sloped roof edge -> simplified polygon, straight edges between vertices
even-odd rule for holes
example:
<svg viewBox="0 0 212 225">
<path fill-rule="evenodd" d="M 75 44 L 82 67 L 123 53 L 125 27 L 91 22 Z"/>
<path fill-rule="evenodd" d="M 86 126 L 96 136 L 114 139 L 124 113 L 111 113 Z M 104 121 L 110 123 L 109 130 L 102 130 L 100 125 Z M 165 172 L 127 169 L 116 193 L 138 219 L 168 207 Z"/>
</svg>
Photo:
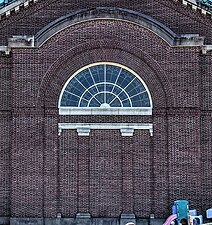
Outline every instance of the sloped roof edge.
<svg viewBox="0 0 212 225">
<path fill-rule="evenodd" d="M 28 7 L 30 3 L 34 3 L 40 0 L 18 0 L 8 5 L 7 6 L 0 9 L 0 20 L 2 16 L 7 15 L 5 16 L 10 16 L 11 12 L 16 11 L 14 12 L 18 12 L 19 11 L 21 7 L 27 8 Z M 203 5 L 199 3 L 199 0 L 171 0 L 176 2 L 180 1 L 183 5 L 188 6 L 186 5 L 191 5 L 193 10 L 195 10 L 199 9 L 201 13 L 205 15 L 207 14 L 212 15 L 212 10 L 208 10 L 210 9 L 208 7 L 204 7 Z"/>
<path fill-rule="evenodd" d="M 116 19 L 139 25 L 151 31 L 162 38 L 166 42 L 171 46 L 181 46 L 179 47 L 188 46 L 197 46 L 201 47 L 203 54 L 208 54 L 206 53 L 211 52 L 212 46 L 204 45 L 204 37 L 199 36 L 199 34 L 177 34 L 163 24 L 152 18 L 148 16 L 131 10 L 119 8 L 102 7 L 98 7 L 98 8 L 79 10 L 61 17 L 52 22 L 39 31 L 35 36 L 29 36 L 23 35 L 13 36 L 10 38 L 8 38 L 8 46 L 0 46 L 0 52 L 5 52 L 5 55 L 9 55 L 12 48 L 29 48 L 40 47 L 44 43 L 50 38 L 62 30 L 77 23 L 84 22 L 91 20 L 106 19 Z"/>
<path fill-rule="evenodd" d="M 162 38 L 164 40 L 171 46 L 201 46 L 204 42 L 204 38 L 199 36 L 199 34 L 176 34 L 170 29 L 163 24 L 159 22 L 151 17 L 131 10 L 121 8 L 101 7 L 96 8 L 79 10 L 73 13 L 70 13 L 57 19 L 49 24 L 38 32 L 35 36 L 35 46 L 40 46 L 44 43 L 50 38 L 57 33 L 66 28 L 77 23 L 84 22 L 89 20 L 104 19 L 115 19 L 130 22 L 141 26 L 151 31 Z"/>
</svg>

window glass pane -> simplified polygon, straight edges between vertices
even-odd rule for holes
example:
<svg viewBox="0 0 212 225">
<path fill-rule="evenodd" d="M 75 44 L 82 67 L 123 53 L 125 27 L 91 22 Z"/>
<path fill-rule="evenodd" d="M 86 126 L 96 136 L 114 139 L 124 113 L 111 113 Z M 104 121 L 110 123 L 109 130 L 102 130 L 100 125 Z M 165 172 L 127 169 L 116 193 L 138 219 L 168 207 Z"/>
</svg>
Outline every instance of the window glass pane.
<svg viewBox="0 0 212 225">
<path fill-rule="evenodd" d="M 92 67 L 91 66 L 90 70 L 94 79 L 95 83 L 105 82 L 104 81 L 104 65 L 100 65 Z"/>
<path fill-rule="evenodd" d="M 142 83 L 137 79 L 133 81 L 126 89 L 127 93 L 131 96 L 132 96 L 134 95 L 145 91 L 145 89 Z"/>
<path fill-rule="evenodd" d="M 91 77 L 88 70 L 86 70 L 81 72 L 76 76 L 77 79 L 82 85 L 83 86 L 86 88 L 88 88 L 94 84 L 93 80 L 92 79 L 88 79 L 88 77 L 92 78 Z"/>
<path fill-rule="evenodd" d="M 79 96 L 83 93 L 81 92 L 84 92 L 85 88 L 74 78 L 73 80 L 72 78 L 73 82 L 70 82 L 67 86 L 65 90 L 66 91 L 70 93 L 72 93 Z"/>
<path fill-rule="evenodd" d="M 99 92 L 104 92 L 104 84 L 98 84 L 97 87 Z"/>
<path fill-rule="evenodd" d="M 122 90 L 120 87 L 116 86 L 115 85 L 112 91 L 112 93 L 114 93 L 116 95 L 118 95 Z"/>
<path fill-rule="evenodd" d="M 110 93 L 106 93 L 106 103 L 110 104 L 110 102 L 117 96 L 114 96 L 114 95 Z"/>
<path fill-rule="evenodd" d="M 90 102 L 89 107 L 100 107 L 100 103 L 94 98 L 92 98 Z"/>
<path fill-rule="evenodd" d="M 112 92 L 114 85 L 110 84 L 107 84 L 106 87 L 106 92 Z"/>
<path fill-rule="evenodd" d="M 125 99 L 127 100 L 122 101 L 123 107 L 131 107 L 131 105 L 129 99 Z"/>
<path fill-rule="evenodd" d="M 122 69 L 122 68 L 115 66 L 111 65 L 107 65 L 106 67 L 107 75 L 106 81 L 110 83 L 115 83 L 116 80 L 118 75 Z"/>
<path fill-rule="evenodd" d="M 135 76 L 131 74 L 127 71 L 124 69 L 123 69 L 119 77 L 117 82 L 119 86 L 122 86 L 120 87 L 124 88 L 131 82 L 135 79 Z"/>
<path fill-rule="evenodd" d="M 128 97 L 124 91 L 122 91 L 118 96 L 122 101 L 128 98 Z"/>
<path fill-rule="evenodd" d="M 114 98 L 116 99 L 111 103 L 111 107 L 122 107 L 121 103 L 118 98 Z"/>
<path fill-rule="evenodd" d="M 80 97 L 77 97 L 71 94 L 64 92 L 61 102 L 61 106 L 66 106 L 66 107 L 71 105 L 74 106 L 78 106 L 79 98 Z"/>
<path fill-rule="evenodd" d="M 93 96 L 89 91 L 85 91 L 87 92 L 83 93 L 82 98 L 84 98 L 84 99 L 89 101 L 92 97 Z"/>
<path fill-rule="evenodd" d="M 100 93 L 96 95 L 95 97 L 102 105 L 104 102 L 104 93 Z"/>
<path fill-rule="evenodd" d="M 139 107 L 141 105 L 144 107 L 149 107 L 150 105 L 149 98 L 146 98 L 149 96 L 145 94 L 147 93 L 142 94 L 144 95 L 138 95 L 131 98 L 132 102 L 132 106 L 135 107 Z"/>
<path fill-rule="evenodd" d="M 97 85 L 94 85 L 87 90 L 85 91 L 87 91 L 91 94 L 94 95 L 99 92 L 98 87 L 97 89 Z"/>
<path fill-rule="evenodd" d="M 88 101 L 87 101 L 83 99 L 81 99 L 79 106 L 82 107 L 87 107 L 88 105 Z"/>
</svg>

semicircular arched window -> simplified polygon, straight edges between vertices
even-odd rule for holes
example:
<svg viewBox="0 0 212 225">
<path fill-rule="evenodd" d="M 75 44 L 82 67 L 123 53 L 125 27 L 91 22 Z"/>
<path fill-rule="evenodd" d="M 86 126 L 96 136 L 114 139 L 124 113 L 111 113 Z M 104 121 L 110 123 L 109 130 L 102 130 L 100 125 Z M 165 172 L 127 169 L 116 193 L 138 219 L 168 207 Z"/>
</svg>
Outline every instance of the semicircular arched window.
<svg viewBox="0 0 212 225">
<path fill-rule="evenodd" d="M 71 76 L 64 86 L 61 92 L 59 102 L 59 114 L 63 115 L 78 114 L 105 114 L 122 115 L 137 114 L 152 115 L 152 100 L 148 88 L 140 77 L 132 70 L 122 65 L 113 63 L 105 63 L 97 63 L 86 66 L 79 70 Z"/>
</svg>

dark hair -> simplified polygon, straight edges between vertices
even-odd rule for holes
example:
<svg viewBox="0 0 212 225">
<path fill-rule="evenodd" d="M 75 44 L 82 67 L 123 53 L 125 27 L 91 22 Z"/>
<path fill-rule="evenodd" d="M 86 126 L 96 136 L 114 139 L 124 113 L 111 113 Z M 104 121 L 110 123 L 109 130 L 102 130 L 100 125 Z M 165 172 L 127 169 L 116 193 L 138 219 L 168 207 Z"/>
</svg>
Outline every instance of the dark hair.
<svg viewBox="0 0 212 225">
<path fill-rule="evenodd" d="M 188 223 L 187 219 L 183 218 L 184 219 L 181 219 L 180 223 L 184 225 L 188 225 Z"/>
</svg>

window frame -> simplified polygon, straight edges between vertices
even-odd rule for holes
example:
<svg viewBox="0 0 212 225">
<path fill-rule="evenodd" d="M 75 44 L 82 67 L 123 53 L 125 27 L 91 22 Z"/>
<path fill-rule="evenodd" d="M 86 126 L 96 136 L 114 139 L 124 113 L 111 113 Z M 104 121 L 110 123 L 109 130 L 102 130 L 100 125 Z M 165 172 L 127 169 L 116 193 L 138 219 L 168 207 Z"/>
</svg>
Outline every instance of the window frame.
<svg viewBox="0 0 212 225">
<path fill-rule="evenodd" d="M 81 68 L 71 75 L 63 87 L 60 94 L 58 103 L 59 115 L 152 115 L 152 108 L 153 108 L 151 95 L 149 90 L 147 86 L 140 76 L 135 72 L 131 69 L 123 65 L 118 63 L 108 62 L 96 62 L 98 63 L 93 63 L 85 66 Z M 77 75 L 84 70 L 94 66 L 98 66 L 99 65 L 110 65 L 119 67 L 126 70 L 136 77 L 137 78 L 138 78 L 144 87 L 148 95 L 150 103 L 150 107 L 105 107 L 81 107 L 77 106 L 75 107 L 65 106 L 61 106 L 61 102 L 63 94 L 67 86 L 72 79 Z"/>
</svg>

